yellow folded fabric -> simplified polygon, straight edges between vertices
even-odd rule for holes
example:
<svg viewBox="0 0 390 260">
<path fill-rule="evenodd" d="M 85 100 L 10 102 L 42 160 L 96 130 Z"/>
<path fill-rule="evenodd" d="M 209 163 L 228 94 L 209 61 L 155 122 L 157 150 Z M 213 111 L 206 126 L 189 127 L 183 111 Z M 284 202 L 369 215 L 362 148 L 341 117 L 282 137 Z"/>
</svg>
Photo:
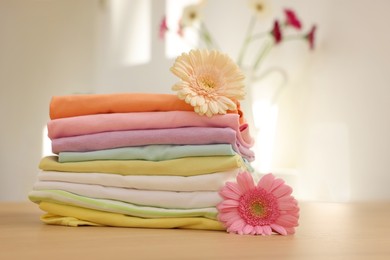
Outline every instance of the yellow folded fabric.
<svg viewBox="0 0 390 260">
<path fill-rule="evenodd" d="M 42 202 L 38 205 L 42 210 L 49 213 L 44 215 L 40 218 L 44 223 L 48 224 L 70 226 L 108 226 L 123 227 L 146 228 L 175 228 L 188 229 L 211 230 L 225 230 L 221 223 L 217 221 L 201 217 L 175 218 L 155 218 L 151 219 L 134 217 L 116 213 L 112 213 L 77 207 L 47 202 Z"/>
<path fill-rule="evenodd" d="M 184 176 L 189 176 L 206 174 L 231 170 L 233 169 L 246 167 L 240 155 L 235 155 L 233 156 L 221 156 L 199 157 L 189 157 L 177 159 L 161 161 L 129 160 L 110 160 L 92 161 L 76 162 L 58 163 L 58 156 L 49 156 L 42 159 L 39 166 L 41 170 L 50 171 L 73 172 L 111 173 L 125 175 L 161 175 Z"/>
</svg>

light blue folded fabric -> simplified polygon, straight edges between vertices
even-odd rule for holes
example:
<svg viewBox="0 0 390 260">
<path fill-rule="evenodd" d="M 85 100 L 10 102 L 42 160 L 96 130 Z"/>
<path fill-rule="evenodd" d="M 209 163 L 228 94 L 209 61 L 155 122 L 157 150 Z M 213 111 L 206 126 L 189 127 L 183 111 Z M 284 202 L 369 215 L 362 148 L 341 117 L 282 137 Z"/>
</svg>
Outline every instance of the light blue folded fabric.
<svg viewBox="0 0 390 260">
<path fill-rule="evenodd" d="M 137 160 L 160 161 L 187 157 L 208 156 L 216 156 L 235 155 L 236 153 L 230 144 L 212 144 L 208 145 L 153 145 L 143 146 L 129 147 L 83 152 L 59 152 L 59 162 L 76 162 L 96 160 Z"/>
</svg>

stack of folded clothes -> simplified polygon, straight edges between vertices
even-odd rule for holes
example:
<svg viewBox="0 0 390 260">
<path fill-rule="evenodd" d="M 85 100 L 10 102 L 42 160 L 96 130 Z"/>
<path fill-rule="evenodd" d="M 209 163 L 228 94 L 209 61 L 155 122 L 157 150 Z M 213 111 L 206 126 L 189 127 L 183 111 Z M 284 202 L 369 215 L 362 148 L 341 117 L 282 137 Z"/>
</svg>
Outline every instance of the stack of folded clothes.
<svg viewBox="0 0 390 260">
<path fill-rule="evenodd" d="M 178 99 L 175 94 L 122 94 L 78 95 L 53 97 L 50 106 L 50 120 L 48 124 L 48 134 L 52 142 L 52 151 L 57 156 L 49 156 L 42 159 L 38 179 L 29 195 L 30 200 L 38 204 L 41 209 L 47 213 L 41 217 L 42 221 L 49 224 L 76 226 L 84 225 L 156 228 L 177 228 L 219 230 L 226 230 L 217 219 L 216 205 L 222 201 L 218 191 L 227 181 L 235 178 L 239 172 L 250 169 L 249 163 L 254 160 L 254 154 L 250 149 L 253 143 L 241 111 L 230 111 L 226 114 L 210 117 L 197 115 L 191 106 Z"/>
</svg>

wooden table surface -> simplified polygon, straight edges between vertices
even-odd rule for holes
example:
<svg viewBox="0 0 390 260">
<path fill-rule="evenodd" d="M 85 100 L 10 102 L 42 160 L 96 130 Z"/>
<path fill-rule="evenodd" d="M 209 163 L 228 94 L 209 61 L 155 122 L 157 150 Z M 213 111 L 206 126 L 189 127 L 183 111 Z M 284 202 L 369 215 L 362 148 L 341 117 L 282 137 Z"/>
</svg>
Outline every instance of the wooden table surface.
<svg viewBox="0 0 390 260">
<path fill-rule="evenodd" d="M 386 259 L 390 259 L 390 202 L 376 203 L 341 204 L 333 203 L 300 203 L 301 209 L 300 225 L 295 235 L 285 237 L 277 235 L 267 237 L 255 236 L 242 236 L 213 231 L 169 230 L 123 228 L 103 227 L 73 227 L 53 226 L 42 224 L 39 219 L 41 212 L 35 204 L 26 202 L 22 203 L 0 203 L 0 259 L 79 259 L 230 259 Z"/>
</svg>

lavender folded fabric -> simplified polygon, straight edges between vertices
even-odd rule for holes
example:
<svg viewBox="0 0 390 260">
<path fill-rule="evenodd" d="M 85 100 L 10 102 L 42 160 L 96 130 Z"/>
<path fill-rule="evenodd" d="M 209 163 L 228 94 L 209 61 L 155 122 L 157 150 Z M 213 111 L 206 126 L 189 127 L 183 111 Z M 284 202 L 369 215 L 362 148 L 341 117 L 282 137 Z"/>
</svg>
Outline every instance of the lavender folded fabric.
<svg viewBox="0 0 390 260">
<path fill-rule="evenodd" d="M 52 139 L 105 132 L 129 130 L 156 129 L 169 129 L 187 127 L 212 127 L 223 128 L 228 127 L 236 131 L 237 137 L 241 144 L 247 147 L 253 146 L 253 141 L 245 124 L 240 126 L 238 114 L 216 115 L 212 117 L 202 116 L 190 111 L 171 111 L 167 112 L 148 112 L 100 114 L 63 118 L 52 120 L 48 123 L 48 136 Z"/>
<path fill-rule="evenodd" d="M 240 142 L 237 138 L 236 131 L 230 128 L 198 127 L 184 127 L 186 128 L 163 129 L 141 130 L 118 131 L 68 137 L 60 138 L 52 140 L 52 151 L 57 154 L 61 152 L 83 152 L 124 147 L 140 146 L 158 144 L 189 145 L 208 144 L 231 144 L 234 150 L 249 161 L 254 161 L 254 152 Z"/>
</svg>

